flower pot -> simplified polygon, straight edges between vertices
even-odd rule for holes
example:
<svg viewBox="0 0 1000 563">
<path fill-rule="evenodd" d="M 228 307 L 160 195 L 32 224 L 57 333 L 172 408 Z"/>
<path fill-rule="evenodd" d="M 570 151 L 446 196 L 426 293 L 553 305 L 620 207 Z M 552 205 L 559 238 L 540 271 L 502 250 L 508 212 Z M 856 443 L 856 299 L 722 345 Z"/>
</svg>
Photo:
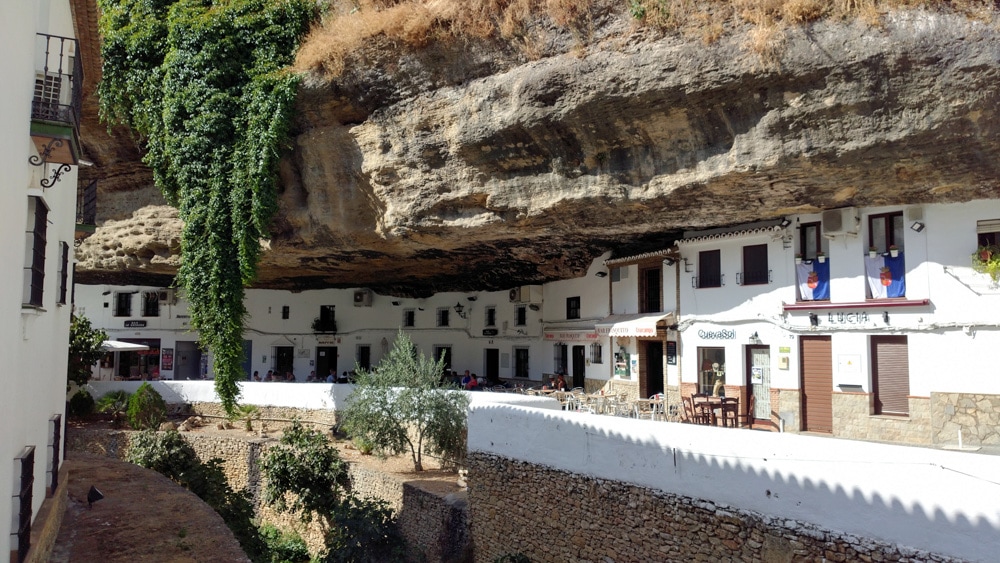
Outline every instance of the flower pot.
<svg viewBox="0 0 1000 563">
<path fill-rule="evenodd" d="M 825 263 L 826 259 L 826 256 L 824 255 L 818 255 L 817 258 L 818 262 L 823 263 Z"/>
<path fill-rule="evenodd" d="M 798 256 L 796 257 L 795 258 L 795 263 L 797 264 L 801 264 L 802 262 L 802 258 Z"/>
<path fill-rule="evenodd" d="M 899 251 L 894 249 L 889 251 L 891 257 L 896 258 L 894 257 L 898 257 Z"/>
<path fill-rule="evenodd" d="M 877 251 L 869 251 L 869 257 L 873 259 L 877 257 Z"/>
</svg>

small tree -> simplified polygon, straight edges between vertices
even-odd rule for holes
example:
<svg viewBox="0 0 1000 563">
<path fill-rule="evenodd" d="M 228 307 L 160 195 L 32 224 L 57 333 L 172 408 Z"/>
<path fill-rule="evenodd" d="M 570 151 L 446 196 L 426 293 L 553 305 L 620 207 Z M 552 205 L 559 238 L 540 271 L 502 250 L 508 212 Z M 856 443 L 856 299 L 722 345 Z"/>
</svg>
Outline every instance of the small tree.
<svg viewBox="0 0 1000 563">
<path fill-rule="evenodd" d="M 456 462 L 463 458 L 465 447 L 466 410 L 469 400 L 465 394 L 442 386 L 440 375 L 444 368 L 443 359 L 435 361 L 418 352 L 415 346 L 406 334 L 400 331 L 390 353 L 372 371 L 358 370 L 355 390 L 349 398 L 343 421 L 343 428 L 352 436 L 371 443 L 377 453 L 394 455 L 409 451 L 416 471 L 423 471 L 422 454 L 426 451 Z"/>
<path fill-rule="evenodd" d="M 156 430 L 166 419 L 166 405 L 161 395 L 145 381 L 128 400 L 127 418 L 130 426 L 137 430 Z"/>
<path fill-rule="evenodd" d="M 73 316 L 71 321 L 68 357 L 68 381 L 74 382 L 81 386 L 86 384 L 92 376 L 92 366 L 106 353 L 102 348 L 102 344 L 107 338 L 106 331 L 99 329 L 94 329 L 88 319 L 82 316 Z"/>
</svg>

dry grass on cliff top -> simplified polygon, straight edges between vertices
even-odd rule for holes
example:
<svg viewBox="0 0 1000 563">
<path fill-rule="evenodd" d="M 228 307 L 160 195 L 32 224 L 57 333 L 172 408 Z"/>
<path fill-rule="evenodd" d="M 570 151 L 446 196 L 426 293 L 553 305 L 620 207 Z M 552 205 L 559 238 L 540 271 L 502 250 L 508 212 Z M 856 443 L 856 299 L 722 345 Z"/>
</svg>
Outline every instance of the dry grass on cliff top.
<svg viewBox="0 0 1000 563">
<path fill-rule="evenodd" d="M 651 30 L 662 33 L 676 33 L 710 43 L 738 27 L 750 24 L 746 48 L 766 60 L 780 53 L 784 28 L 825 18 L 840 19 L 860 18 L 876 26 L 882 14 L 895 8 L 922 8 L 957 12 L 973 17 L 984 17 L 996 9 L 994 0 L 331 0 L 329 11 L 318 26 L 314 28 L 300 50 L 295 66 L 298 71 L 317 73 L 328 78 L 339 76 L 351 63 L 352 55 L 375 43 L 401 50 L 418 49 L 434 42 L 493 39 L 506 42 L 518 49 L 526 59 L 536 59 L 543 55 L 542 34 L 546 25 L 569 30 L 581 45 L 586 45 L 596 24 L 613 17 L 630 23 L 633 31 Z"/>
</svg>

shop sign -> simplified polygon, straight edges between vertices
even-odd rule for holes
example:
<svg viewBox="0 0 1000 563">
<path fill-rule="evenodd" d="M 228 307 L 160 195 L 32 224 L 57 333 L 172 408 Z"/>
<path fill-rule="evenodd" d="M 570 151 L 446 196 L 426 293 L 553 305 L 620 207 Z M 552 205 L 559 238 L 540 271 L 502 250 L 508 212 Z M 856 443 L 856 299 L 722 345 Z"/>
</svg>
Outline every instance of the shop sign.
<svg viewBox="0 0 1000 563">
<path fill-rule="evenodd" d="M 667 365 L 677 365 L 677 341 L 667 341 L 666 346 Z"/>
<path fill-rule="evenodd" d="M 598 340 L 598 333 L 593 330 L 568 330 L 564 331 L 545 331 L 543 334 L 544 340 L 549 341 L 576 342 L 594 342 Z"/>
<path fill-rule="evenodd" d="M 124 328 L 145 328 L 147 325 L 147 320 L 124 320 Z"/>
<path fill-rule="evenodd" d="M 699 330 L 697 334 L 703 340 L 735 340 L 735 330 L 720 329 L 722 330 L 713 331 Z"/>
<path fill-rule="evenodd" d="M 169 371 L 173 370 L 173 348 L 163 348 L 161 356 L 161 369 L 164 371 Z"/>
<path fill-rule="evenodd" d="M 482 335 L 485 336 L 497 336 L 498 334 L 498 329 L 492 328 L 488 329 L 483 329 L 482 331 Z"/>
<path fill-rule="evenodd" d="M 836 313 L 830 312 L 828 315 L 828 322 L 831 324 L 840 324 L 857 325 L 869 323 L 870 319 L 868 312 L 842 312 Z"/>
</svg>

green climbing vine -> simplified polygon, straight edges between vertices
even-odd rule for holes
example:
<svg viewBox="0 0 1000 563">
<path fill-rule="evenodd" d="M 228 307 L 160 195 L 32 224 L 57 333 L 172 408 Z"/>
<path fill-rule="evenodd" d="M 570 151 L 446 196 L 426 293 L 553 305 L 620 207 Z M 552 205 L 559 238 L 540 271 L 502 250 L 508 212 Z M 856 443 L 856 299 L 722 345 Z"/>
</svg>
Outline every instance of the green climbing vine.
<svg viewBox="0 0 1000 563">
<path fill-rule="evenodd" d="M 103 77 L 98 87 L 102 119 L 111 124 L 125 124 L 139 135 L 145 146 L 144 162 L 152 168 L 155 182 L 183 219 L 182 262 L 176 279 L 190 303 L 192 324 L 199 332 L 202 345 L 213 352 L 216 390 L 227 412 L 233 413 L 240 393 L 236 383 L 242 379 L 244 307 L 244 287 L 255 279 L 261 239 L 267 238 L 276 203 L 277 168 L 282 150 L 286 147 L 299 77 L 285 70 L 318 10 L 315 0 L 98 0 L 101 15 Z"/>
</svg>

